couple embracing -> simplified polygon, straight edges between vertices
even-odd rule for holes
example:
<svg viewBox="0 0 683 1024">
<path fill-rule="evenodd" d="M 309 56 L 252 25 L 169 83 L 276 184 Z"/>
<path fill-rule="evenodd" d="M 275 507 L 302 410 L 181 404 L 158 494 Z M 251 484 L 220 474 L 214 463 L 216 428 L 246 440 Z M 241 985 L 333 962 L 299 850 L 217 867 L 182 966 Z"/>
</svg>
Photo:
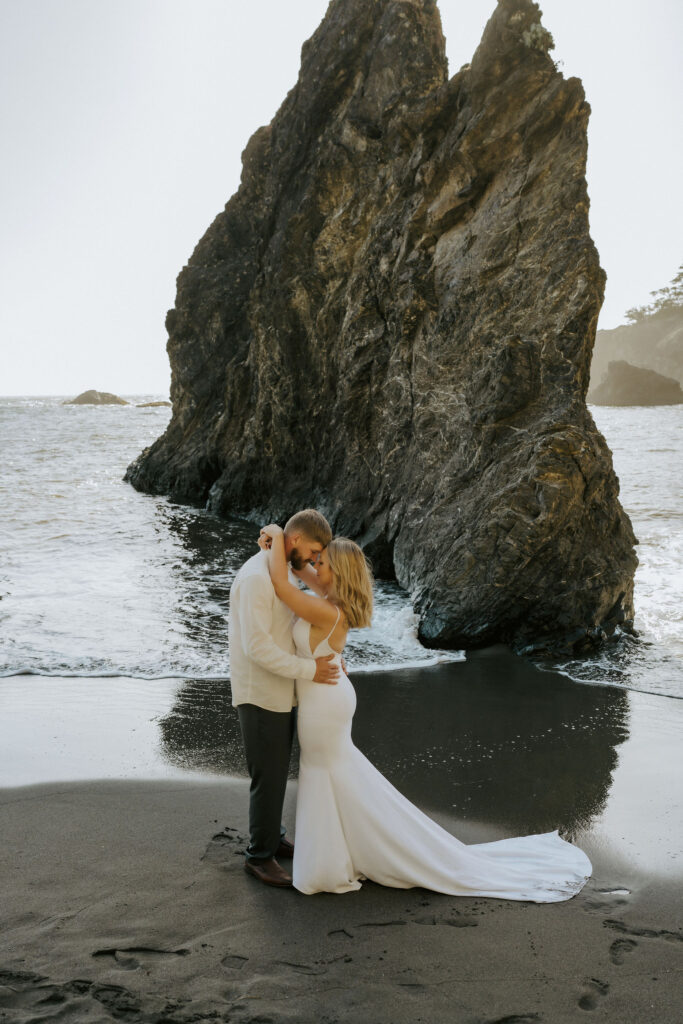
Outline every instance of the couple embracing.
<svg viewBox="0 0 683 1024">
<path fill-rule="evenodd" d="M 340 893 L 358 889 L 364 879 L 395 888 L 421 887 L 448 894 L 549 902 L 569 899 L 582 888 L 592 869 L 587 855 L 554 832 L 473 845 L 460 842 L 399 793 L 353 744 L 350 731 L 357 698 L 341 657 L 349 629 L 370 626 L 372 611 L 372 573 L 361 549 L 350 539 L 333 536 L 325 517 L 310 508 L 295 514 L 283 528 L 273 525 L 262 528 L 258 552 L 241 567 L 231 587 L 229 622 L 233 703 L 237 708 L 251 782 L 249 812 L 250 841 L 244 867 L 267 885 L 293 886 L 303 893 L 329 892 Z M 296 728 L 301 752 L 296 812 L 295 845 L 286 839 L 281 820 L 293 735 Z M 293 858 L 291 877 L 278 861 Z"/>
</svg>

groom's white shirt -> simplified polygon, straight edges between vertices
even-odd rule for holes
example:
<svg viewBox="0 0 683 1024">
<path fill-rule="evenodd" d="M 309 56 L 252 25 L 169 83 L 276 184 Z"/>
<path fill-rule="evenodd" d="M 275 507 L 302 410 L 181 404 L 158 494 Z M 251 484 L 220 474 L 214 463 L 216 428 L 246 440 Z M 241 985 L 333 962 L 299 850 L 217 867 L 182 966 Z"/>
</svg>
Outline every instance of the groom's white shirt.
<svg viewBox="0 0 683 1024">
<path fill-rule="evenodd" d="M 316 670 L 315 660 L 295 656 L 292 632 L 295 615 L 276 595 L 268 572 L 267 553 L 260 550 L 239 569 L 230 590 L 229 617 L 229 637 L 232 696 L 233 706 L 249 703 L 271 711 L 282 712 L 290 711 L 296 702 L 294 682 L 296 678 L 312 680 Z"/>
</svg>

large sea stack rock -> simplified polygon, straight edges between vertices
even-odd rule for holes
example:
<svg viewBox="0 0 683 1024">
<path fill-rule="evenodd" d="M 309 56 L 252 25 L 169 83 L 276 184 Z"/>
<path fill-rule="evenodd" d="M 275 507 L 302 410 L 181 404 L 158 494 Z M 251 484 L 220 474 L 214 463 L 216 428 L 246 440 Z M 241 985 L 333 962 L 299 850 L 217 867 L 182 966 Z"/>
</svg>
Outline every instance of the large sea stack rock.
<svg viewBox="0 0 683 1024">
<path fill-rule="evenodd" d="M 588 396 L 588 400 L 598 405 L 617 406 L 651 406 L 683 404 L 683 391 L 678 381 L 649 369 L 633 366 L 626 361 L 621 360 L 609 362 L 607 372 L 602 381 Z"/>
<path fill-rule="evenodd" d="M 439 15 L 434 0 L 331 0 L 325 20 L 303 48 L 300 77 L 270 125 L 256 131 L 244 151 L 242 185 L 203 236 L 178 278 L 176 306 L 167 316 L 174 410 L 168 429 L 126 472 L 135 487 L 262 520 L 284 518 L 299 507 L 318 506 L 337 530 L 361 541 L 381 573 L 393 573 L 414 599 L 424 643 L 457 647 L 507 641 L 518 650 L 581 649 L 632 618 L 633 532 L 621 505 L 610 453 L 585 406 L 591 354 L 605 277 L 589 234 L 585 173 L 588 108 L 579 79 L 565 80 L 546 52 L 553 42 L 531 0 L 500 0 L 471 63 L 449 80 Z"/>
</svg>

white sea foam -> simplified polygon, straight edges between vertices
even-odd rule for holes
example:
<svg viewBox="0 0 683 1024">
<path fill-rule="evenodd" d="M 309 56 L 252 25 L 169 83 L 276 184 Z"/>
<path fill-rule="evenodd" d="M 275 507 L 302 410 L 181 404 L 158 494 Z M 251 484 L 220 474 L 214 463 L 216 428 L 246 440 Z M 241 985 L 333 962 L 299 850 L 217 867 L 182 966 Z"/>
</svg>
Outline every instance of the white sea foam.
<svg viewBox="0 0 683 1024">
<path fill-rule="evenodd" d="M 591 413 L 613 452 L 614 466 L 620 481 L 620 500 L 631 518 L 638 543 L 636 551 L 640 562 L 635 575 L 634 602 L 636 610 L 635 626 L 639 636 L 637 642 L 627 635 L 621 636 L 593 657 L 561 662 L 553 667 L 577 681 L 614 684 L 645 692 L 683 697 L 683 498 L 680 481 L 683 477 L 683 406 L 625 408 L 591 407 Z"/>
</svg>

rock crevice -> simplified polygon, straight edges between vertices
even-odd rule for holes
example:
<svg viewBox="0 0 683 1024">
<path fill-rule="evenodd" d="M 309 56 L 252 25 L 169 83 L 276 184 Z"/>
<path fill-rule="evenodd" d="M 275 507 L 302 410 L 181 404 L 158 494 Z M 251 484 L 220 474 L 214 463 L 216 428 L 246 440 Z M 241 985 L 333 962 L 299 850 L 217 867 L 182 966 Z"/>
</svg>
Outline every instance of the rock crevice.
<svg viewBox="0 0 683 1024">
<path fill-rule="evenodd" d="M 504 640 L 519 650 L 589 646 L 632 618 L 633 532 L 621 505 L 609 450 L 586 409 L 585 396 L 604 278 L 589 232 L 585 175 L 587 106 L 579 79 L 563 79 L 547 52 L 553 42 L 531 0 L 499 0 L 471 63 L 449 80 L 439 16 L 433 0 L 332 0 L 323 23 L 303 48 L 300 77 L 269 127 L 258 129 L 244 151 L 241 186 L 204 235 L 178 279 L 176 307 L 167 314 L 174 414 L 165 434 L 129 467 L 127 477 L 135 487 L 209 505 L 219 513 L 282 519 L 298 506 L 317 505 L 338 531 L 360 539 L 382 573 L 392 573 L 412 593 L 425 643 L 459 647 Z"/>
</svg>

